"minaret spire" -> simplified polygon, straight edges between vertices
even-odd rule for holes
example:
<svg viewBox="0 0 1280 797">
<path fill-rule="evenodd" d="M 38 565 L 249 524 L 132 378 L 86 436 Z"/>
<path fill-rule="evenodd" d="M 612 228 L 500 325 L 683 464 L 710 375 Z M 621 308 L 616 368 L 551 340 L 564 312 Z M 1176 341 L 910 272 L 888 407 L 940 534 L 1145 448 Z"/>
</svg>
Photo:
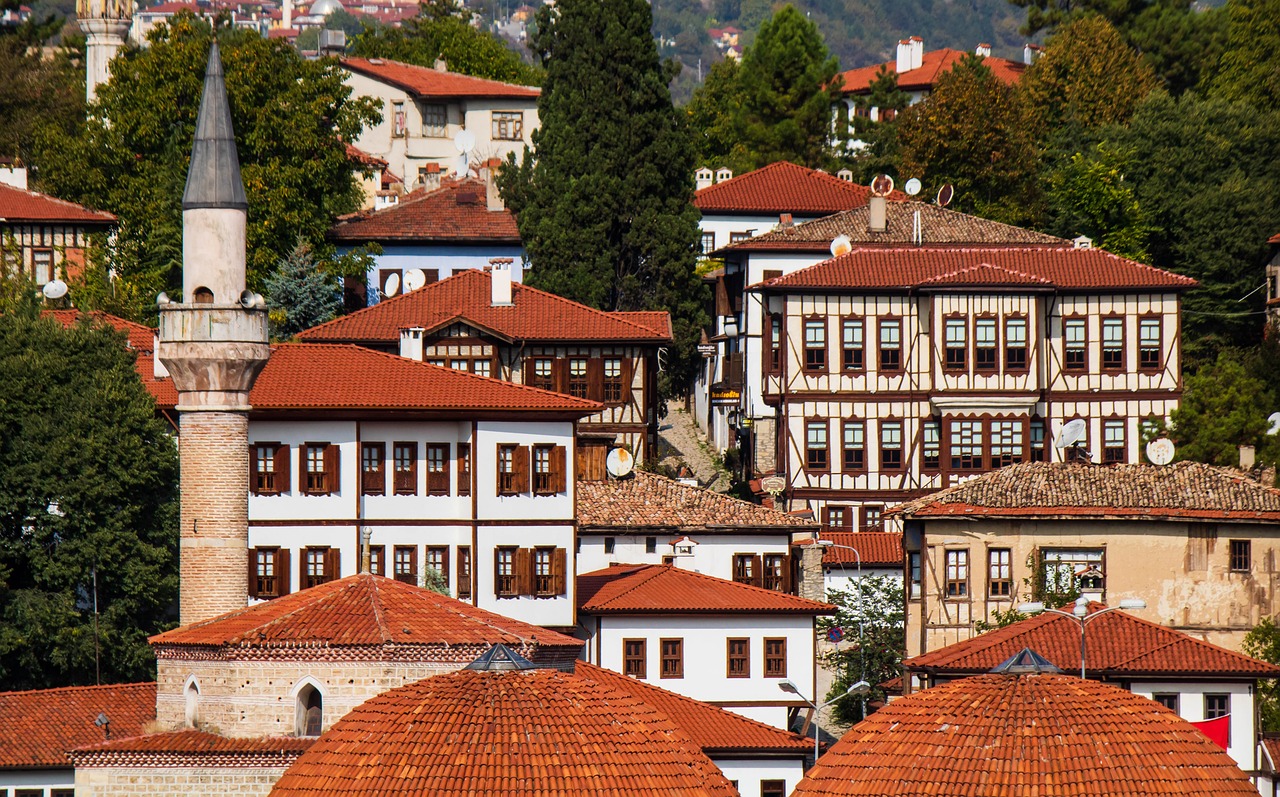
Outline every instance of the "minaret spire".
<svg viewBox="0 0 1280 797">
<path fill-rule="evenodd" d="M 247 210 L 248 205 L 243 186 L 220 53 L 216 38 L 210 50 L 187 180 L 183 198 L 183 209 L 206 208 L 227 208 Z"/>
</svg>

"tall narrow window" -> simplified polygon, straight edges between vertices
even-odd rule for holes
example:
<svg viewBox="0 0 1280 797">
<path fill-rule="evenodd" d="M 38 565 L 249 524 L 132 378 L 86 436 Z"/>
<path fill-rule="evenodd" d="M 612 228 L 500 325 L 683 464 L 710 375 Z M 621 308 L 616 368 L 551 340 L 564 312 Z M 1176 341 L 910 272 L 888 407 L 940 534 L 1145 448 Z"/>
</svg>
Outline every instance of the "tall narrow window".
<svg viewBox="0 0 1280 797">
<path fill-rule="evenodd" d="M 750 678 L 750 640 L 745 638 L 729 638 L 727 642 L 727 678 Z"/>
<path fill-rule="evenodd" d="M 588 358 L 570 358 L 568 363 L 569 371 L 569 395 L 580 398 L 588 398 Z"/>
<path fill-rule="evenodd" d="M 967 321 L 963 318 L 948 318 L 945 322 L 945 366 L 947 370 L 964 370 L 966 366 L 967 344 Z"/>
<path fill-rule="evenodd" d="M 829 462 L 828 455 L 828 426 L 826 421 L 811 421 L 806 424 L 806 469 L 816 471 L 824 471 L 828 469 Z"/>
<path fill-rule="evenodd" d="M 968 596 L 968 550 L 946 550 L 945 555 L 945 590 L 947 598 L 962 598 Z"/>
<path fill-rule="evenodd" d="M 788 592 L 790 587 L 789 580 L 789 558 L 783 554 L 764 554 L 761 559 L 763 568 L 761 586 L 766 589 L 782 592 Z"/>
<path fill-rule="evenodd" d="M 471 444 L 460 443 L 458 446 L 457 473 L 458 479 L 458 494 L 461 496 L 469 496 L 471 493 Z"/>
<path fill-rule="evenodd" d="M 1027 322 L 1025 318 L 1015 317 L 1006 320 L 1005 329 L 1005 371 L 1024 371 L 1028 366 L 1027 331 Z"/>
<path fill-rule="evenodd" d="M 1127 461 L 1126 428 L 1126 421 L 1122 419 L 1108 419 L 1103 421 L 1103 463 L 1122 463 Z"/>
<path fill-rule="evenodd" d="M 1158 316 L 1139 319 L 1139 367 L 1143 370 L 1158 370 L 1161 366 L 1161 320 Z"/>
<path fill-rule="evenodd" d="M 995 468 L 1003 467 L 1022 462 L 1024 458 L 1023 423 L 1020 419 L 1008 421 L 992 421 L 990 427 L 990 440 L 991 450 L 990 467 Z"/>
<path fill-rule="evenodd" d="M 989 596 L 993 598 L 1011 598 L 1012 583 L 1011 564 L 1011 549 L 1001 549 L 988 550 L 989 570 L 988 582 L 989 588 Z"/>
<path fill-rule="evenodd" d="M 289 590 L 289 564 L 288 549 L 274 548 L 257 548 L 252 550 L 254 567 L 252 597 L 262 598 L 266 599 L 288 594 Z"/>
<path fill-rule="evenodd" d="M 427 489 L 428 495 L 448 495 L 450 491 L 450 475 L 448 466 L 449 454 L 449 444 L 427 444 L 426 449 Z"/>
<path fill-rule="evenodd" d="M 395 546 L 393 550 L 393 578 L 398 581 L 417 586 L 419 582 L 417 559 L 417 546 Z"/>
<path fill-rule="evenodd" d="M 735 554 L 733 558 L 733 581 L 740 583 L 751 584 L 757 586 L 761 585 L 760 558 L 751 554 Z"/>
<path fill-rule="evenodd" d="M 386 491 L 385 444 L 381 443 L 363 443 L 361 454 L 361 486 L 362 494 L 369 495 L 384 495 Z"/>
<path fill-rule="evenodd" d="M 888 372 L 898 371 L 902 369 L 901 349 L 901 322 L 897 320 L 881 320 L 879 324 L 879 371 Z"/>
<path fill-rule="evenodd" d="M 498 490 L 499 495 L 519 495 L 528 492 L 529 451 L 527 447 L 510 444 L 501 444 L 497 446 Z"/>
<path fill-rule="evenodd" d="M 982 421 L 951 420 L 949 431 L 950 470 L 981 470 L 983 466 L 983 425 Z"/>
<path fill-rule="evenodd" d="M 1124 369 L 1124 317 L 1110 317 L 1102 319 L 1102 369 L 1109 371 L 1118 371 Z"/>
<path fill-rule="evenodd" d="M 251 468 L 250 489 L 254 494 L 265 495 L 275 495 L 289 492 L 290 483 L 290 447 L 279 443 L 256 443 L 252 447 L 250 464 Z"/>
<path fill-rule="evenodd" d="M 457 562 L 456 585 L 457 594 L 460 599 L 469 598 L 472 593 L 472 558 L 470 546 L 459 546 L 457 550 Z"/>
<path fill-rule="evenodd" d="M 997 319 L 988 317 L 975 320 L 974 361 L 975 370 L 988 372 L 996 370 L 998 363 Z"/>
<path fill-rule="evenodd" d="M 449 550 L 447 546 L 427 546 L 425 566 L 437 574 L 443 586 L 447 588 L 449 583 L 449 567 L 448 558 Z"/>
<path fill-rule="evenodd" d="M 918 598 L 922 592 L 921 555 L 918 551 L 908 552 L 909 590 L 909 598 Z"/>
<path fill-rule="evenodd" d="M 809 319 L 804 322 L 805 371 L 826 371 L 827 363 L 826 322 L 822 319 Z"/>
<path fill-rule="evenodd" d="M 623 639 L 623 670 L 624 674 L 637 679 L 643 679 L 647 678 L 646 645 L 646 639 Z"/>
<path fill-rule="evenodd" d="M 398 495 L 416 495 L 418 490 L 417 479 L 417 442 L 398 442 L 393 444 L 394 491 Z"/>
<path fill-rule="evenodd" d="M 660 677 L 664 679 L 676 679 L 683 678 L 683 639 L 660 639 L 661 666 Z"/>
<path fill-rule="evenodd" d="M 621 404 L 624 400 L 622 358 L 604 358 L 602 367 L 604 380 L 602 398 L 605 403 L 614 405 Z"/>
<path fill-rule="evenodd" d="M 369 545 L 369 572 L 375 575 L 386 576 L 386 565 L 385 546 L 379 545 Z"/>
<path fill-rule="evenodd" d="M 847 371 L 861 371 L 865 368 L 864 347 L 864 328 L 862 319 L 843 319 L 842 324 L 842 370 Z"/>
<path fill-rule="evenodd" d="M 1087 348 L 1086 321 L 1082 318 L 1068 318 L 1063 321 L 1064 337 L 1064 369 L 1068 371 L 1086 371 L 1088 367 Z"/>
<path fill-rule="evenodd" d="M 513 547 L 500 547 L 495 550 L 495 594 L 500 597 L 514 597 L 520 595 L 516 567 L 516 557 L 517 549 Z"/>
<path fill-rule="evenodd" d="M 545 390 L 555 390 L 554 370 L 553 366 L 555 362 L 550 358 L 540 358 L 533 359 L 533 365 L 530 376 L 530 385 Z"/>
<path fill-rule="evenodd" d="M 310 547 L 303 549 L 303 588 L 310 588 L 337 579 L 339 575 L 339 550 L 326 547 Z"/>
<path fill-rule="evenodd" d="M 764 643 L 764 676 L 768 678 L 787 678 L 787 667 L 786 638 L 765 638 Z"/>
<path fill-rule="evenodd" d="M 903 464 L 902 437 L 902 423 L 897 421 L 883 421 L 880 425 L 880 468 L 887 471 L 900 470 Z"/>
<path fill-rule="evenodd" d="M 1247 573 L 1251 571 L 1251 540 L 1230 540 L 1230 570 L 1234 572 Z"/>
<path fill-rule="evenodd" d="M 782 315 L 774 314 L 769 317 L 770 336 L 769 347 L 769 368 L 771 373 L 781 373 L 783 325 Z"/>
<path fill-rule="evenodd" d="M 1230 716 L 1230 694 L 1204 694 L 1204 718 L 1208 720 Z M 1228 744 L 1230 744 L 1230 723 L 1226 727 Z"/>
<path fill-rule="evenodd" d="M 337 492 L 338 475 L 337 470 L 338 449 L 336 445 L 325 443 L 308 443 L 303 446 L 304 475 L 303 480 L 304 492 L 309 495 L 327 495 Z"/>
<path fill-rule="evenodd" d="M 1044 421 L 1039 418 L 1032 418 L 1030 422 L 1030 461 L 1035 462 L 1041 462 L 1046 461 L 1046 450 L 1045 446 L 1046 438 L 1046 429 Z"/>
<path fill-rule="evenodd" d="M 866 465 L 865 454 L 865 429 L 863 421 L 845 421 L 843 425 L 842 465 L 845 472 L 855 472 L 864 470 Z"/>
<path fill-rule="evenodd" d="M 323 698 L 320 691 L 310 684 L 306 684 L 299 692 L 297 698 L 297 709 L 296 736 L 317 737 L 321 735 L 323 719 Z"/>
<path fill-rule="evenodd" d="M 922 426 L 922 469 L 928 471 L 934 471 L 940 468 L 941 451 L 940 426 L 937 421 L 930 420 L 924 422 Z"/>
</svg>

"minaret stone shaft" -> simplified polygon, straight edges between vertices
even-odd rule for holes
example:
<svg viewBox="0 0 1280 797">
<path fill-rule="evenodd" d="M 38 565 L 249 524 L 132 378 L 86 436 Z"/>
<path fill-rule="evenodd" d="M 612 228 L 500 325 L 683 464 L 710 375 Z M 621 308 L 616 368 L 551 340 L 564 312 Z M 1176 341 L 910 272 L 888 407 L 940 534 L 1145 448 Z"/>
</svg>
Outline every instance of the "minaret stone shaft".
<svg viewBox="0 0 1280 797">
<path fill-rule="evenodd" d="M 248 485 L 248 418 L 250 389 L 269 356 L 266 310 L 259 297 L 246 291 L 246 235 L 247 203 L 241 179 L 220 56 L 216 42 L 211 48 L 183 203 L 183 301 L 160 304 L 160 356 L 179 393 L 181 490 L 180 565 L 180 622 L 185 625 L 244 607 L 247 601 Z"/>
<path fill-rule="evenodd" d="M 132 0 L 78 0 L 76 5 L 78 26 L 86 36 L 86 99 L 91 102 L 96 97 L 96 87 L 109 79 L 109 63 L 126 41 L 132 22 Z"/>
</svg>

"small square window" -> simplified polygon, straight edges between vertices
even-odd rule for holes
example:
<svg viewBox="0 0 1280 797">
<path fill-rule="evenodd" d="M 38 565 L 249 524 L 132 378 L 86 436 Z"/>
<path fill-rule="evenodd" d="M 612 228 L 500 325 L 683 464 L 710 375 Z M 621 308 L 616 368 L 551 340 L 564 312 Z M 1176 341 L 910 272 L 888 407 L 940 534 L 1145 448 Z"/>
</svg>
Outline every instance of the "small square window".
<svg viewBox="0 0 1280 797">
<path fill-rule="evenodd" d="M 1230 540 L 1230 568 L 1232 572 L 1246 573 L 1251 572 L 1251 540 Z"/>
</svg>

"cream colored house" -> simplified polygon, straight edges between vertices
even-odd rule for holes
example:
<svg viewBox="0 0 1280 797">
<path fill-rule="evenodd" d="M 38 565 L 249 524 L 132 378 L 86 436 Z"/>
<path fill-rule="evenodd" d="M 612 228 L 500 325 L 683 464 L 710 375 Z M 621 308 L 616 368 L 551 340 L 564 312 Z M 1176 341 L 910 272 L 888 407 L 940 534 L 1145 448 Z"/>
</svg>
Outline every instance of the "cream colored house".
<svg viewBox="0 0 1280 797">
<path fill-rule="evenodd" d="M 1147 608 L 1131 614 L 1237 651 L 1245 633 L 1262 619 L 1280 613 L 1276 584 L 1277 557 L 1280 553 L 1280 491 L 1259 484 L 1238 472 L 1188 461 L 1167 465 L 1036 462 L 1007 467 L 891 509 L 888 514 L 902 519 L 907 560 L 907 656 L 915 656 L 974 637 L 976 623 L 1029 601 L 1080 594 L 1112 606 L 1127 598 L 1145 600 Z"/>
</svg>

